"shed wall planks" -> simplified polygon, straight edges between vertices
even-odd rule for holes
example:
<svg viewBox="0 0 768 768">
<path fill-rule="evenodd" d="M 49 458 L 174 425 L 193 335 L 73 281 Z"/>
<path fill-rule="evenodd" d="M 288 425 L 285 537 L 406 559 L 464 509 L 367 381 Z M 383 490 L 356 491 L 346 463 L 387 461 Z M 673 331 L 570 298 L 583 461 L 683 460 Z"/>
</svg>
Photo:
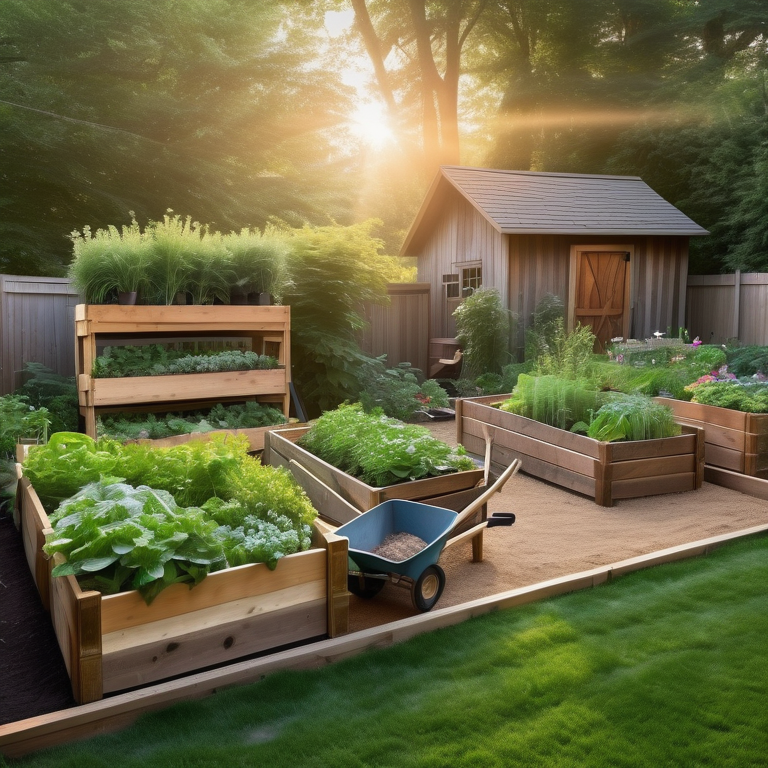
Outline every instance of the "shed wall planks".
<svg viewBox="0 0 768 768">
<path fill-rule="evenodd" d="M 508 269 L 507 244 L 504 237 L 470 203 L 454 190 L 446 190 L 419 259 L 418 271 L 420 280 L 432 285 L 432 294 L 430 316 L 430 335 L 434 337 L 455 337 L 455 322 L 451 314 L 457 304 L 446 299 L 441 275 L 456 273 L 462 262 L 481 261 L 483 270 L 482 285 L 499 290 L 503 305 L 507 304 Z"/>
<path fill-rule="evenodd" d="M 0 275 L 0 394 L 11 393 L 22 384 L 21 373 L 26 362 L 38 362 L 65 376 L 75 376 L 74 348 L 74 306 L 78 303 L 79 297 L 66 278 Z"/>
<path fill-rule="evenodd" d="M 546 293 L 559 295 L 567 307 L 568 303 L 570 256 L 571 246 L 612 245 L 631 247 L 634 253 L 630 284 L 630 335 L 636 338 L 648 338 L 656 330 L 676 332 L 684 313 L 681 287 L 687 279 L 687 238 L 674 236 L 573 236 L 572 235 L 509 235 L 509 287 L 510 307 L 518 316 L 518 346 L 522 348 L 523 330 L 530 324 L 533 311 Z"/>
</svg>

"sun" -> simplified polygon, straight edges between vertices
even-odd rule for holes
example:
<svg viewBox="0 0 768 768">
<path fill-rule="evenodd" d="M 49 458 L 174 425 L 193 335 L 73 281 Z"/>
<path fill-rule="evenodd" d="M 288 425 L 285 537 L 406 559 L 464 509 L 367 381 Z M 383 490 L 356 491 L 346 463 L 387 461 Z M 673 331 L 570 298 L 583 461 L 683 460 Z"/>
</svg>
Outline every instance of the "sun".
<svg viewBox="0 0 768 768">
<path fill-rule="evenodd" d="M 364 101 L 358 105 L 350 120 L 351 132 L 372 149 L 380 150 L 395 142 L 395 135 L 389 123 L 389 119 L 384 106 L 380 102 L 370 101 Z"/>
</svg>

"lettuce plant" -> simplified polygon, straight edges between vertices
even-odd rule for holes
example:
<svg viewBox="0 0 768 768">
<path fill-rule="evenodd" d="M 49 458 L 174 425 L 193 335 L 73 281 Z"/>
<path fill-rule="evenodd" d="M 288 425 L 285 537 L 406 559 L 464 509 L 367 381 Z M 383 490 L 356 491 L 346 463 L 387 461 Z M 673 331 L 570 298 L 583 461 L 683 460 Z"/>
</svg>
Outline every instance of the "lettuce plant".
<svg viewBox="0 0 768 768">
<path fill-rule="evenodd" d="M 126 589 L 137 589 L 148 603 L 164 588 L 174 583 L 198 584 L 210 571 L 227 567 L 221 540 L 214 535 L 218 525 L 199 509 L 182 509 L 177 506 L 171 494 L 144 486 L 136 488 L 126 484 L 100 481 L 86 486 L 73 497 L 62 503 L 50 519 L 54 530 L 43 549 L 49 555 L 59 552 L 67 557 L 66 561 L 53 568 L 52 576 L 80 575 L 82 585 L 109 594 Z"/>
</svg>

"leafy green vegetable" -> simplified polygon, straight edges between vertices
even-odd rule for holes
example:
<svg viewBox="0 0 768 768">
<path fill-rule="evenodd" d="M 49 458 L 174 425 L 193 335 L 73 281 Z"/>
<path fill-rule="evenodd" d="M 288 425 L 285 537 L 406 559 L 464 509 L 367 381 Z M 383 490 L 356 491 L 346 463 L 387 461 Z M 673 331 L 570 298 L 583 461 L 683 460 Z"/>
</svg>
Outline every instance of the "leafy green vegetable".
<svg viewBox="0 0 768 768">
<path fill-rule="evenodd" d="M 211 372 L 274 369 L 280 364 L 274 357 L 257 354 L 251 351 L 229 350 L 218 352 L 209 351 L 192 354 L 182 351 L 170 349 L 158 344 L 115 347 L 105 347 L 103 353 L 94 361 L 93 376 L 97 378 L 112 378 Z"/>
<path fill-rule="evenodd" d="M 164 588 L 174 583 L 197 584 L 208 572 L 227 566 L 221 541 L 215 534 L 218 526 L 199 509 L 180 509 L 170 494 L 144 486 L 134 488 L 128 484 L 99 481 L 88 485 L 71 498 L 62 503 L 51 519 L 54 531 L 48 538 L 44 551 L 51 556 L 58 551 L 68 559 L 53 569 L 52 576 L 74 575 L 82 576 L 81 583 L 109 594 L 127 588 L 137 589 L 149 603 Z"/>
<path fill-rule="evenodd" d="M 68 432 L 60 432 L 52 435 L 47 445 L 32 446 L 24 463 L 24 473 L 29 478 L 46 510 L 55 509 L 58 504 L 77 493 L 83 486 L 97 481 L 103 476 L 116 476 L 117 460 L 109 444 L 97 446 L 96 442 L 86 435 Z"/>
<path fill-rule="evenodd" d="M 415 425 L 405 424 L 375 411 L 370 414 L 364 413 L 360 404 L 339 407 L 322 415 L 299 440 L 300 445 L 329 463 L 375 487 L 381 487 L 409 480 L 472 469 L 475 465 L 465 454 L 463 447 L 453 449 L 432 437 L 428 429 Z"/>
<path fill-rule="evenodd" d="M 184 434 L 202 433 L 220 429 L 240 429 L 276 425 L 286 423 L 286 417 L 276 408 L 256 402 L 247 402 L 242 404 L 218 404 L 209 410 L 186 413 L 147 414 L 135 413 L 127 413 L 100 417 L 97 422 L 98 435 L 120 440 L 155 439 Z"/>
</svg>

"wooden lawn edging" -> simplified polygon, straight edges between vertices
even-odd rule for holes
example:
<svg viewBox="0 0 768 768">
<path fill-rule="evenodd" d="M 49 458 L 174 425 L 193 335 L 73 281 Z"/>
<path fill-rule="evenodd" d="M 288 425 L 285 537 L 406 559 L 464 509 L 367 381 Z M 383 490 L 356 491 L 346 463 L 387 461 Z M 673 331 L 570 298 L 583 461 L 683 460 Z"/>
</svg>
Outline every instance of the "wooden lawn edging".
<svg viewBox="0 0 768 768">
<path fill-rule="evenodd" d="M 282 466 L 290 469 L 290 462 L 294 461 L 342 498 L 362 512 L 367 511 L 389 499 L 404 499 L 460 511 L 483 492 L 484 487 L 477 485 L 484 479 L 484 470 L 478 469 L 425 478 L 381 487 L 373 487 L 333 466 L 296 444 L 297 440 L 309 430 L 309 425 L 293 428 L 272 430 L 266 435 L 262 462 L 274 466 Z M 319 513 L 338 526 L 349 520 L 347 509 L 338 509 L 319 483 L 315 483 L 315 488 L 305 488 L 311 498 L 323 498 L 329 503 Z M 460 533 L 487 519 L 487 505 L 483 506 L 478 512 L 458 527 L 456 532 Z M 472 537 L 473 561 L 480 562 L 483 557 L 483 530 Z M 312 478 L 303 476 L 299 484 L 312 483 Z"/>
<path fill-rule="evenodd" d="M 683 435 L 668 438 L 610 443 L 600 441 L 494 408 L 492 404 L 501 402 L 510 395 L 497 395 L 456 400 L 457 441 L 473 454 L 482 454 L 485 448 L 484 432 L 488 432 L 493 440 L 491 455 L 492 465 L 503 468 L 516 458 L 521 459 L 523 472 L 591 497 L 601 506 L 612 506 L 615 500 L 700 489 L 704 473 L 704 431 L 700 428 L 682 424 Z"/>
<path fill-rule="evenodd" d="M 768 478 L 768 414 L 747 413 L 711 405 L 666 398 L 656 397 L 656 401 L 670 407 L 673 411 L 678 422 L 702 428 L 705 433 L 705 464 L 757 477 Z"/>
<path fill-rule="evenodd" d="M 51 577 L 52 568 L 64 559 L 59 553 L 48 559 L 42 549 L 47 534 L 52 532 L 50 522 L 28 478 L 20 479 L 21 531 L 27 561 L 44 606 L 50 613 L 55 633 L 69 675 L 75 700 L 82 704 L 100 699 L 103 695 L 324 635 L 334 637 L 348 632 L 348 540 L 315 525 L 312 549 L 281 558 L 273 572 L 264 563 L 244 565 L 212 573 L 193 589 L 180 583 L 167 588 L 148 606 L 136 591 L 103 596 L 100 592 L 81 589 L 75 576 Z"/>
<path fill-rule="evenodd" d="M 0 726 L 0 753 L 9 758 L 16 758 L 41 749 L 118 730 L 129 726 L 143 713 L 163 708 L 179 701 L 201 698 L 231 686 L 258 682 L 268 674 L 287 669 L 313 669 L 354 656 L 366 650 L 390 646 L 424 633 L 455 625 L 468 619 L 503 609 L 508 609 L 606 583 L 614 578 L 647 568 L 703 555 L 738 539 L 768 534 L 768 523 L 627 559 L 586 571 L 503 592 L 456 606 L 440 609 L 341 637 L 313 643 L 265 657 L 234 663 L 222 668 L 193 674 L 179 679 L 114 696 L 108 699 Z"/>
</svg>

